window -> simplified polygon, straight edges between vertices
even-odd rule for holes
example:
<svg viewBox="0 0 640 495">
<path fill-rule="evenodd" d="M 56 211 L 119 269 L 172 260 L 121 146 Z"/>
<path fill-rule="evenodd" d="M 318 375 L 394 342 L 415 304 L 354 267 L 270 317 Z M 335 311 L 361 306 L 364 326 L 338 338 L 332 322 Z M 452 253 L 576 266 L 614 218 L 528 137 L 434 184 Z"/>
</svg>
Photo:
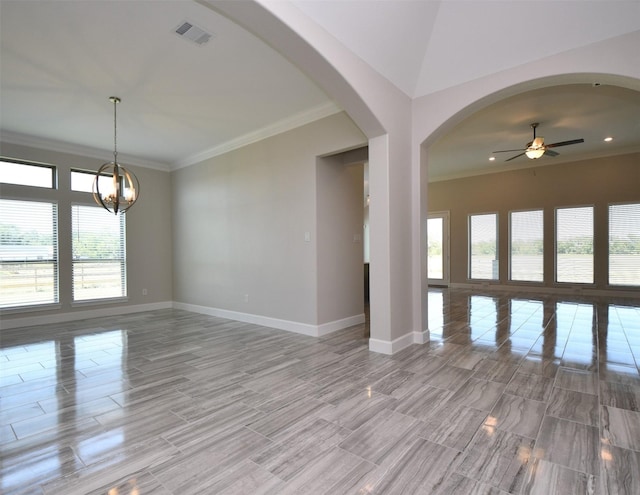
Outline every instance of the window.
<svg viewBox="0 0 640 495">
<path fill-rule="evenodd" d="M 53 188 L 55 183 L 55 167 L 46 165 L 39 165 L 7 160 L 0 160 L 0 183 L 23 185 L 46 188 Z"/>
<path fill-rule="evenodd" d="M 81 301 L 125 297 L 127 293 L 126 288 L 126 260 L 125 219 L 124 215 L 116 215 L 110 214 L 101 207 L 78 205 L 72 205 L 72 243 L 73 261 L 72 265 L 73 291 L 73 301 Z"/>
<path fill-rule="evenodd" d="M 443 239 L 444 219 L 441 217 L 434 217 L 427 220 L 427 237 L 428 241 L 427 274 L 428 279 L 442 280 L 444 278 L 443 251 Z"/>
<path fill-rule="evenodd" d="M 594 280 L 594 256 L 593 252 L 594 238 L 594 222 L 593 207 L 560 208 L 556 209 L 556 281 L 564 283 L 581 283 L 592 284 Z"/>
<path fill-rule="evenodd" d="M 42 202 L 0 199 L 0 307 L 4 308 L 59 303 L 58 283 L 58 246 L 57 223 L 57 204 L 50 202 Z"/>
<path fill-rule="evenodd" d="M 544 265 L 543 247 L 543 210 L 538 210 L 510 212 L 510 280 L 521 281 L 542 282 Z"/>
<path fill-rule="evenodd" d="M 74 191 L 93 193 L 93 183 L 97 172 L 81 170 L 71 170 L 71 190 Z M 100 186 L 101 190 L 106 190 L 109 186 L 108 181 L 112 181 L 112 176 L 107 174 L 103 175 L 101 174 L 99 186 Z"/>
<path fill-rule="evenodd" d="M 609 284 L 616 285 L 636 286 L 640 285 L 640 202 L 635 204 L 609 205 Z"/>
<path fill-rule="evenodd" d="M 497 224 L 498 214 L 469 215 L 469 267 L 470 271 L 469 276 L 472 279 L 481 279 L 496 280 L 499 278 L 498 267 Z"/>
</svg>

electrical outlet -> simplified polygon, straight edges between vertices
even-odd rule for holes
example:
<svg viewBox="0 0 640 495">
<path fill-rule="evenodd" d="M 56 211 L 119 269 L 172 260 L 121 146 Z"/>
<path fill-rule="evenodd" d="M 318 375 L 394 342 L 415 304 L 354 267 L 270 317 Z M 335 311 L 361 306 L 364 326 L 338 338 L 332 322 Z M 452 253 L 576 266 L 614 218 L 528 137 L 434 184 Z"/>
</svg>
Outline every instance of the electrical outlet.
<svg viewBox="0 0 640 495">
<path fill-rule="evenodd" d="M 145 288 L 142 289 L 142 294 L 143 296 L 147 296 L 148 294 L 148 290 Z"/>
<path fill-rule="evenodd" d="M 244 302 L 247 303 L 249 302 L 249 294 L 245 294 L 244 297 Z"/>
</svg>

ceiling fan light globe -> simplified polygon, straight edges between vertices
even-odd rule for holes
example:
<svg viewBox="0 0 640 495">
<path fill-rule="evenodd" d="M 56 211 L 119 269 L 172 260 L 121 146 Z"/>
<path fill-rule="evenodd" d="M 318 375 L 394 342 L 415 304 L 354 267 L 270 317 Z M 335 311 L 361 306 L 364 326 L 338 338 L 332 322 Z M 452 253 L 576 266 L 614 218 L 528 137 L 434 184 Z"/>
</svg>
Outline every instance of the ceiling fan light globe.
<svg viewBox="0 0 640 495">
<path fill-rule="evenodd" d="M 526 156 L 531 159 L 535 159 L 539 158 L 545 153 L 545 149 L 543 147 L 539 148 L 535 148 L 531 147 L 525 151 Z"/>
</svg>

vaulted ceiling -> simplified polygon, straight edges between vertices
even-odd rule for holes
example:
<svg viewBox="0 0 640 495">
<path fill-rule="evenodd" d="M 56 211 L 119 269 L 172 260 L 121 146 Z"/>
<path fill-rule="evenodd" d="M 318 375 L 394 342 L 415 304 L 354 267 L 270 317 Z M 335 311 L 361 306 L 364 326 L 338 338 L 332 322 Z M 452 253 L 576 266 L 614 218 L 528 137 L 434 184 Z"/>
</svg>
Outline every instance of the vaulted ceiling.
<svg viewBox="0 0 640 495">
<path fill-rule="evenodd" d="M 0 0 L 0 78 L 1 128 L 3 141 L 104 156 L 106 161 L 112 148 L 113 110 L 107 98 L 113 95 L 123 98 L 118 110 L 118 147 L 122 157 L 139 164 L 173 169 L 341 110 L 312 80 L 262 41 L 200 2 L 187 0 L 90 1 Z M 342 0 L 330 1 L 296 0 L 292 3 L 409 96 L 415 98 L 580 47 L 640 30 L 640 3 L 636 1 L 597 2 L 521 1 Z M 539 132 L 549 143 L 583 136 L 585 144 L 562 148 L 556 162 L 640 148 L 640 93 L 607 85 L 596 88 L 587 83 L 579 86 L 549 88 L 511 97 L 472 115 L 435 144 L 429 158 L 433 179 L 467 175 L 498 164 L 487 162 L 492 150 L 519 148 L 531 140 L 530 122 L 540 122 Z M 187 20 L 213 36 L 201 46 L 177 35 L 174 30 Z M 615 141 L 602 146 L 605 135 L 613 134 Z"/>
</svg>

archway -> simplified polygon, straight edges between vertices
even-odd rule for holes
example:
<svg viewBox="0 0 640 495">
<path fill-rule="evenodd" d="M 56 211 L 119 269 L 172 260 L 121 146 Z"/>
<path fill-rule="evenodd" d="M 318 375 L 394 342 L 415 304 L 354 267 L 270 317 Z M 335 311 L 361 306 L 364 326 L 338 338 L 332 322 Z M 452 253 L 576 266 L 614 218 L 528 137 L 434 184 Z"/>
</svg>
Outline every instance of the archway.
<svg viewBox="0 0 640 495">
<path fill-rule="evenodd" d="M 592 86 L 593 81 L 597 81 L 604 86 L 612 86 L 629 89 L 637 93 L 640 89 L 640 79 L 631 77 L 612 74 L 592 73 L 578 73 L 574 74 L 563 74 L 525 81 L 489 93 L 472 102 L 468 102 L 466 106 L 453 109 L 449 115 L 433 129 L 427 137 L 419 143 L 419 172 L 422 186 L 419 192 L 420 198 L 420 220 L 415 226 L 420 232 L 420 240 L 416 243 L 421 269 L 426 272 L 426 219 L 428 210 L 427 199 L 429 186 L 427 176 L 429 164 L 429 151 L 432 146 L 456 127 L 470 117 L 503 101 L 521 95 L 538 92 L 544 88 L 559 87 L 573 87 L 572 85 Z M 421 295 L 420 307 L 417 300 L 413 303 L 422 310 L 420 316 L 423 322 L 423 328 L 427 328 L 427 311 L 425 294 L 427 290 L 427 280 L 422 275 L 419 283 Z M 506 255 L 501 262 L 504 269 L 507 265 L 507 260 Z"/>
<path fill-rule="evenodd" d="M 406 221 L 411 215 L 411 99 L 338 42 L 325 31 L 313 23 L 298 9 L 287 2 L 272 2 L 264 5 L 257 2 L 221 2 L 202 0 L 201 3 L 219 12 L 258 36 L 305 71 L 314 81 L 344 109 L 369 140 L 369 178 L 371 194 L 370 219 L 371 232 L 370 243 L 371 350 L 390 354 L 412 343 L 413 317 L 411 292 L 412 266 L 411 223 Z"/>
</svg>

